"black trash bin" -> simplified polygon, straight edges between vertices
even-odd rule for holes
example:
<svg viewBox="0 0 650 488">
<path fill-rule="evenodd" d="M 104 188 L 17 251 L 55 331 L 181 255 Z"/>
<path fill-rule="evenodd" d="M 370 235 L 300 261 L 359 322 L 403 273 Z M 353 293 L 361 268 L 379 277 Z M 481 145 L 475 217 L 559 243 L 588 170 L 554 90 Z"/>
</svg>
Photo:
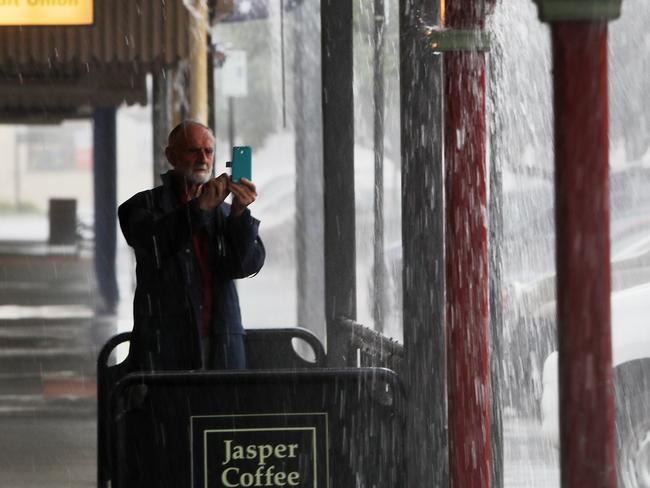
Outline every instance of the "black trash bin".
<svg viewBox="0 0 650 488">
<path fill-rule="evenodd" d="M 401 488 L 404 484 L 404 395 L 397 375 L 389 370 L 378 368 L 318 369 L 293 371 L 151 373 L 129 375 L 118 384 L 113 396 L 111 418 L 114 432 L 112 450 L 115 488 L 176 487 L 207 488 L 276 486 L 310 488 Z"/>
<path fill-rule="evenodd" d="M 49 244 L 54 245 L 75 245 L 77 238 L 77 203 L 76 199 L 53 198 L 49 200 Z"/>
</svg>

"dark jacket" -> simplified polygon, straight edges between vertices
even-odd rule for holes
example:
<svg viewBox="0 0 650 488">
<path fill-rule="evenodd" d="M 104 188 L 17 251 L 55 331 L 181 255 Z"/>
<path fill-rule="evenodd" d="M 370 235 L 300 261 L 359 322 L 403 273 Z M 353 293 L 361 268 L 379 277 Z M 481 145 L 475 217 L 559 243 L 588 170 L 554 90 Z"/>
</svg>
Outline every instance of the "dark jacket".
<svg viewBox="0 0 650 488">
<path fill-rule="evenodd" d="M 201 273 L 192 242 L 192 234 L 204 231 L 208 237 L 214 267 L 212 279 L 213 297 L 213 318 L 210 327 L 211 334 L 243 334 L 238 296 L 233 279 L 243 278 L 258 272 L 264 263 L 265 249 L 258 235 L 259 221 L 253 218 L 248 209 L 239 217 L 230 216 L 230 205 L 223 203 L 212 211 L 201 211 L 197 198 L 183 205 L 175 192 L 173 175 L 171 171 L 163 175 L 163 185 L 137 194 L 121 205 L 118 210 L 120 226 L 127 243 L 135 250 L 137 283 L 134 301 L 134 324 L 129 355 L 134 370 L 201 369 L 202 293 Z"/>
</svg>

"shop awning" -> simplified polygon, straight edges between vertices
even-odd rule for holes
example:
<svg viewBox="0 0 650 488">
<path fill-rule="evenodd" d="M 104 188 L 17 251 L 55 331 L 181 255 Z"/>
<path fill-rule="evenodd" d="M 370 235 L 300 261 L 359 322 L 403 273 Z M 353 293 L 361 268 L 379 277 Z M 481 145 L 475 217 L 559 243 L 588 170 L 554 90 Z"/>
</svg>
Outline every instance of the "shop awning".
<svg viewBox="0 0 650 488">
<path fill-rule="evenodd" d="M 0 112 L 21 112 L 32 108 L 38 111 L 86 105 L 117 105 L 121 103 L 146 103 L 145 80 L 147 73 L 173 66 L 180 60 L 189 57 L 189 18 L 191 14 L 183 0 L 94 0 L 94 24 L 87 26 L 46 26 L 0 27 Z"/>
</svg>

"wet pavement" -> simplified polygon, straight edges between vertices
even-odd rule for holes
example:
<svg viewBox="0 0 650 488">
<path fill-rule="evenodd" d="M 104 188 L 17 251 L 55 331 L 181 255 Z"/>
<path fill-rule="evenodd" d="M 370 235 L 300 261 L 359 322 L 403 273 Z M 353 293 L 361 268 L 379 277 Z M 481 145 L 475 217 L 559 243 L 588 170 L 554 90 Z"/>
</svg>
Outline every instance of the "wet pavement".
<svg viewBox="0 0 650 488">
<path fill-rule="evenodd" d="M 118 269 L 123 300 L 115 315 L 96 315 L 94 309 L 99 302 L 91 257 L 63 249 L 51 249 L 41 243 L 20 243 L 0 241 L 0 487 L 25 488 L 52 486 L 76 488 L 96 486 L 96 358 L 100 348 L 109 337 L 130 327 L 131 261 L 128 251 L 120 250 Z M 539 424 L 536 419 L 520 419 L 512 416 L 505 419 L 505 487 L 510 488 L 553 488 L 559 485 L 556 450 L 541 438 Z"/>
<path fill-rule="evenodd" d="M 96 316 L 94 310 L 97 299 L 92 260 L 89 256 L 80 256 L 68 249 L 51 249 L 38 242 L 4 242 L 0 243 L 0 486 L 10 488 L 45 487 L 79 487 L 96 486 L 96 358 L 99 348 L 116 330 L 117 316 Z"/>
<path fill-rule="evenodd" d="M 560 488 L 559 461 L 559 452 L 549 441 L 541 436 L 539 420 L 535 419 L 524 419 L 512 417 L 505 417 L 504 422 L 504 488 Z"/>
</svg>

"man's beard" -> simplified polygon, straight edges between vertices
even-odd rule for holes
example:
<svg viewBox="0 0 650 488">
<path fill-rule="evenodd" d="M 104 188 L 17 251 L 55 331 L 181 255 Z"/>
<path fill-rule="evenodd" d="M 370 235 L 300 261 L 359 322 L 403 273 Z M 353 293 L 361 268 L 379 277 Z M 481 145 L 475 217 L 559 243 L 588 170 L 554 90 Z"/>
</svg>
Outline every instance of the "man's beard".
<svg viewBox="0 0 650 488">
<path fill-rule="evenodd" d="M 206 166 L 206 172 L 202 173 L 195 172 L 191 170 L 186 173 L 185 178 L 187 184 L 191 186 L 196 185 L 201 185 L 208 182 L 211 177 L 211 175 Z"/>
</svg>

